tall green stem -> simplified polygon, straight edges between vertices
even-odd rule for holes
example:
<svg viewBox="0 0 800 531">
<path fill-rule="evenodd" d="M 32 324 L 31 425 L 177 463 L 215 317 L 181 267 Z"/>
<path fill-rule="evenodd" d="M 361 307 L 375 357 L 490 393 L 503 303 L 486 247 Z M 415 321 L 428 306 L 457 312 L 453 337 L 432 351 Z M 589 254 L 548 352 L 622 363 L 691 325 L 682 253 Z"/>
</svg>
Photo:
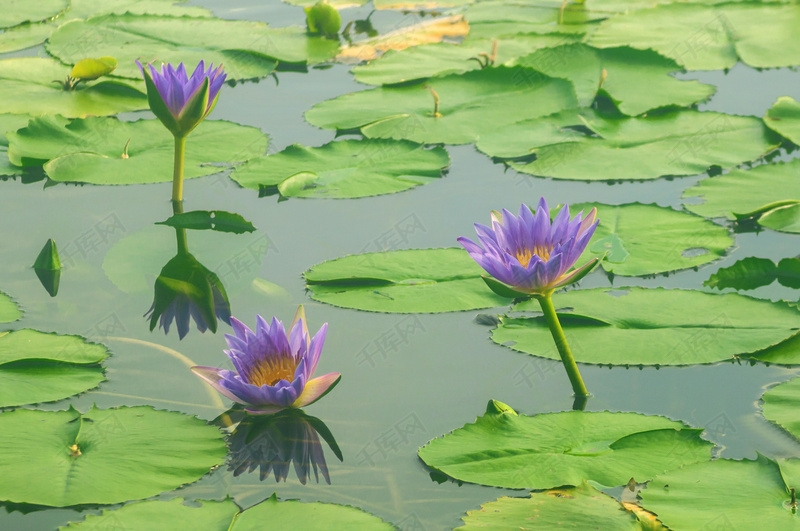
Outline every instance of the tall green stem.
<svg viewBox="0 0 800 531">
<path fill-rule="evenodd" d="M 174 136 L 175 143 L 174 158 L 173 185 L 172 200 L 176 202 L 182 201 L 185 149 L 186 136 Z"/>
<path fill-rule="evenodd" d="M 589 393 L 585 386 L 571 352 L 554 308 L 550 295 L 537 297 L 541 306 L 544 316 L 549 327 L 564 366 L 566 370 L 574 392 L 576 397 L 588 397 Z"/>
<path fill-rule="evenodd" d="M 187 254 L 188 252 L 188 248 L 187 237 L 185 228 L 176 228 L 177 246 L 178 253 Z M 172 200 L 173 208 L 173 214 L 178 215 L 183 213 L 183 206 L 181 201 L 176 201 Z"/>
</svg>

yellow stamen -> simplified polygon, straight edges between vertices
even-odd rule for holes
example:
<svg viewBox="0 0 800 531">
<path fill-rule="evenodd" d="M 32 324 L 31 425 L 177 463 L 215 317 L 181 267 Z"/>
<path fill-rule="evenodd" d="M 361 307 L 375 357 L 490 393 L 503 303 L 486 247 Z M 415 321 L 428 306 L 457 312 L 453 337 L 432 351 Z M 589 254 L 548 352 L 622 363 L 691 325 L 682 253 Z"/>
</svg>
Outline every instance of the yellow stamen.
<svg viewBox="0 0 800 531">
<path fill-rule="evenodd" d="M 277 384 L 280 380 L 293 381 L 298 363 L 293 359 L 289 357 L 281 357 L 274 360 L 266 359 L 262 360 L 249 371 L 248 377 L 249 383 L 257 386 Z"/>
<path fill-rule="evenodd" d="M 534 256 L 538 256 L 542 261 L 547 262 L 553 247 L 536 246 L 532 249 L 525 248 L 516 250 L 515 256 L 523 267 L 527 267 Z"/>
</svg>

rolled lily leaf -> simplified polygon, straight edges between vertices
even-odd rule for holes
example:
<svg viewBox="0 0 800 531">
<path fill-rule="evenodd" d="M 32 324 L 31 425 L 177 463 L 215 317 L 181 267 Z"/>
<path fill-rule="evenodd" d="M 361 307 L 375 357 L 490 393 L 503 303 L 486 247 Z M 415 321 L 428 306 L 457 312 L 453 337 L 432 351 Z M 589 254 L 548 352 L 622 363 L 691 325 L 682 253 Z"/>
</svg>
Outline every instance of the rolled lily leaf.
<svg viewBox="0 0 800 531">
<path fill-rule="evenodd" d="M 40 252 L 33 266 L 35 269 L 50 270 L 60 270 L 62 266 L 60 260 L 56 244 L 53 239 L 49 239 Z"/>
<path fill-rule="evenodd" d="M 97 59 L 89 58 L 80 60 L 76 63 L 71 71 L 70 76 L 75 79 L 83 81 L 93 80 L 109 74 L 115 70 L 117 66 L 117 62 L 115 58 L 111 57 L 101 57 Z"/>
</svg>

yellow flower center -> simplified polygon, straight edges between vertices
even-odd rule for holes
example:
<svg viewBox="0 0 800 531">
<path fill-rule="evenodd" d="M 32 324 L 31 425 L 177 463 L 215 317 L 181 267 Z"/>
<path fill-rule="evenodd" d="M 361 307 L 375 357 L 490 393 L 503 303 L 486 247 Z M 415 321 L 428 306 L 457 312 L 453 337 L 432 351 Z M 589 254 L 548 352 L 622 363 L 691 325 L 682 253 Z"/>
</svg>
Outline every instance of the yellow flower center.
<svg viewBox="0 0 800 531">
<path fill-rule="evenodd" d="M 293 381 L 298 363 L 290 357 L 281 357 L 277 359 L 266 359 L 262 360 L 249 371 L 248 378 L 249 383 L 257 386 L 268 385 L 272 386 L 278 383 L 280 380 Z"/>
<path fill-rule="evenodd" d="M 540 246 L 536 246 L 532 249 L 525 248 L 516 250 L 515 256 L 523 267 L 528 267 L 529 264 L 533 256 L 538 256 L 542 261 L 547 262 L 553 247 Z"/>
</svg>

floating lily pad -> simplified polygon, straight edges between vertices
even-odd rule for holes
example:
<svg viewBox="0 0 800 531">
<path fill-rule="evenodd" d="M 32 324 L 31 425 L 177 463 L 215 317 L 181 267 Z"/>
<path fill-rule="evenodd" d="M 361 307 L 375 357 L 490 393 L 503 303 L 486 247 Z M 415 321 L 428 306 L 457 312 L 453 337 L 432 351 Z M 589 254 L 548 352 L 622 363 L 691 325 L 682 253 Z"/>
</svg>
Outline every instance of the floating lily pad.
<svg viewBox="0 0 800 531">
<path fill-rule="evenodd" d="M 683 194 L 684 208 L 707 218 L 723 217 L 731 220 L 748 217 L 757 217 L 777 208 L 787 206 L 800 201 L 800 179 L 797 178 L 800 173 L 800 159 L 795 159 L 785 163 L 763 164 L 748 170 L 734 170 L 726 174 L 702 180 L 696 185 L 685 190 Z M 695 197 L 702 198 L 703 203 L 696 203 Z"/>
<path fill-rule="evenodd" d="M 9 296 L 4 293 L 0 292 L 0 323 L 6 323 L 16 321 L 22 316 L 22 312 L 17 305 Z"/>
<path fill-rule="evenodd" d="M 31 121 L 28 126 L 9 135 L 9 157 L 14 164 L 25 166 L 45 165 L 45 170 L 50 178 L 56 181 L 83 182 L 98 184 L 125 184 L 172 181 L 174 138 L 158 120 L 121 121 L 115 118 L 93 117 L 71 121 L 58 116 L 42 116 Z M 186 142 L 185 179 L 219 172 L 222 168 L 208 163 L 232 164 L 263 154 L 267 147 L 268 139 L 259 129 L 225 121 L 205 120 L 192 133 Z M 127 157 L 123 156 L 127 144 Z"/>
<path fill-rule="evenodd" d="M 193 68 L 200 60 L 218 65 L 223 64 L 229 80 L 260 78 L 269 74 L 279 61 L 294 63 L 319 62 L 332 58 L 339 46 L 332 40 L 307 35 L 305 29 L 300 27 L 272 29 L 263 23 L 238 20 L 234 21 L 204 17 L 127 15 L 106 15 L 85 20 L 74 20 L 62 25 L 51 36 L 47 44 L 48 51 L 65 63 L 72 64 L 85 57 L 108 55 L 116 57 L 119 64 L 116 75 L 141 79 L 141 73 L 134 61 L 178 64 L 183 62 Z"/>
<path fill-rule="evenodd" d="M 644 205 L 637 203 L 612 206 L 598 203 L 570 204 L 570 213 L 587 212 L 592 208 L 597 208 L 598 227 L 579 261 L 579 265 L 608 253 L 601 265 L 607 272 L 623 276 L 641 276 L 690 268 L 714 261 L 724 255 L 726 249 L 733 245 L 734 241 L 728 230 L 707 220 L 668 208 L 655 205 Z M 653 231 L 652 227 L 658 227 L 658 231 Z"/>
<path fill-rule="evenodd" d="M 689 70 L 716 70 L 730 68 L 740 60 L 751 67 L 761 68 L 790 66 L 800 64 L 800 41 L 794 37 L 800 24 L 800 5 L 780 5 L 776 3 L 744 2 L 733 2 L 714 6 L 680 3 L 663 5 L 619 15 L 602 22 L 589 39 L 590 44 L 600 47 L 610 47 L 626 45 L 641 49 L 652 49 L 674 60 Z"/>
<path fill-rule="evenodd" d="M 570 82 L 535 75 L 529 79 L 530 69 L 500 67 L 431 79 L 424 85 L 379 88 L 348 94 L 317 104 L 305 113 L 306 119 L 313 125 L 324 128 L 343 130 L 359 129 L 366 137 L 405 139 L 420 143 L 436 143 L 461 144 L 473 142 L 483 133 L 520 120 L 542 116 L 576 105 Z M 435 91 L 439 100 L 438 117 L 434 115 L 434 96 L 431 89 Z"/>
<path fill-rule="evenodd" d="M 401 50 L 420 45 L 440 42 L 446 38 L 451 39 L 464 37 L 469 32 L 469 25 L 460 14 L 447 17 L 440 17 L 428 20 L 409 26 L 405 26 L 393 31 L 350 44 L 342 48 L 336 59 L 343 62 L 362 61 L 367 61 L 378 57 L 388 50 Z"/>
<path fill-rule="evenodd" d="M 149 497 L 199 479 L 224 460 L 226 449 L 223 437 L 219 430 L 194 417 L 175 412 L 157 411 L 148 406 L 107 409 L 93 408 L 83 414 L 72 408 L 66 411 L 17 410 L 0 414 L 0 442 L 4 450 L 0 458 L 4 473 L 0 479 L 0 499 L 18 503 L 27 503 L 62 507 L 88 503 L 107 504 Z"/>
<path fill-rule="evenodd" d="M 60 400 L 95 387 L 105 380 L 103 368 L 98 365 L 108 354 L 108 350 L 102 345 L 87 342 L 81 337 L 50 334 L 33 330 L 24 329 L 0 334 L 0 407 L 7 407 Z"/>
<path fill-rule="evenodd" d="M 485 273 L 462 249 L 444 249 L 404 250 L 354 255 L 325 262 L 312 267 L 303 274 L 313 299 L 342 307 L 381 312 L 414 313 L 434 313 L 504 306 L 508 304 L 508 299 L 498 296 L 487 288 L 480 275 Z"/>
<path fill-rule="evenodd" d="M 491 56 L 494 44 L 491 39 L 468 39 L 459 44 L 446 42 L 416 46 L 402 51 L 388 51 L 385 55 L 366 64 L 354 67 L 352 71 L 357 81 L 374 85 L 384 85 L 405 82 L 425 78 L 478 70 L 487 59 L 479 54 Z M 580 36 L 556 34 L 520 34 L 504 36 L 497 39 L 495 65 L 502 65 L 521 56 L 530 54 L 532 50 L 559 45 L 577 40 Z"/>
<path fill-rule="evenodd" d="M 131 531 L 151 531 L 155 522 L 164 526 L 178 527 L 179 522 L 182 529 L 201 529 L 209 531 L 229 531 L 233 519 L 241 509 L 229 498 L 222 501 L 196 501 L 191 505 L 185 505 L 183 498 L 175 498 L 168 501 L 148 501 L 132 503 L 115 510 L 103 510 L 101 514 L 88 514 L 82 521 L 69 523 L 58 530 L 78 529 L 82 531 L 96 530 L 103 531 L 116 527 Z"/>
<path fill-rule="evenodd" d="M 729 168 L 761 157 L 778 146 L 781 140 L 757 118 L 687 110 L 676 111 L 645 117 L 610 117 L 588 109 L 567 111 L 543 118 L 518 122 L 481 135 L 476 147 L 490 156 L 507 159 L 536 156 L 534 161 L 508 161 L 509 165 L 518 171 L 539 176 L 578 180 L 639 180 L 654 179 L 664 176 L 682 176 L 702 173 L 713 167 Z"/>
<path fill-rule="evenodd" d="M 731 531 L 744 531 L 754 529 L 770 529 L 793 530 L 800 529 L 800 521 L 790 506 L 789 488 L 800 488 L 800 477 L 796 474 L 786 474 L 798 460 L 785 460 L 779 464 L 759 454 L 759 459 L 738 461 L 722 459 L 691 465 L 668 472 L 652 481 L 641 493 L 643 507 L 657 514 L 659 519 L 670 529 L 723 529 Z"/>
<path fill-rule="evenodd" d="M 691 429 L 682 423 L 656 416 L 647 416 L 635 413 L 589 412 L 575 411 L 528 416 L 518 415 L 506 405 L 490 401 L 486 414 L 476 421 L 430 442 L 419 450 L 419 456 L 427 465 L 457 480 L 505 488 L 545 489 L 567 485 L 580 485 L 587 479 L 608 487 L 626 484 L 632 476 L 640 483 L 664 472 L 687 464 L 709 459 L 713 444 L 700 439 L 701 429 Z"/>
<path fill-rule="evenodd" d="M 0 28 L 5 28 L 28 22 L 40 21 L 54 17 L 67 7 L 69 0 L 39 0 L 35 1 L 25 0 L 5 0 L 3 4 L 3 8 L 0 12 Z"/>
<path fill-rule="evenodd" d="M 800 289 L 800 258 L 784 258 L 776 265 L 772 260 L 754 257 L 749 257 L 738 261 L 731 266 L 720 269 L 706 280 L 703 285 L 709 287 L 720 289 L 731 288 L 739 290 L 749 290 L 768 285 L 777 280 L 780 284 L 791 288 Z"/>
<path fill-rule="evenodd" d="M 210 230 L 240 234 L 247 232 L 252 232 L 256 230 L 252 223 L 244 219 L 241 215 L 224 211 L 213 211 L 194 211 L 176 214 L 164 221 L 156 223 L 179 228 L 198 230 Z"/>
<path fill-rule="evenodd" d="M 797 439 L 800 439 L 800 420 L 798 417 L 797 412 L 800 405 L 800 378 L 794 378 L 771 388 L 762 395 L 762 411 L 765 418 L 781 427 Z"/>
<path fill-rule="evenodd" d="M 798 310 L 783 302 L 772 302 L 731 293 L 719 295 L 689 290 L 629 287 L 616 290 L 603 288 L 573 291 L 555 295 L 553 300 L 576 361 L 584 363 L 622 365 L 686 365 L 716 362 L 733 358 L 741 354 L 752 353 L 778 344 L 798 333 Z M 515 350 L 551 359 L 560 359 L 546 323 L 542 317 L 503 317 L 499 326 L 492 333 L 492 340 Z M 513 311 L 539 311 L 538 301 L 526 301 L 513 306 Z"/>
<path fill-rule="evenodd" d="M 551 77 L 568 79 L 574 85 L 579 105 L 590 106 L 598 92 L 608 95 L 625 115 L 638 115 L 656 108 L 670 106 L 688 106 L 708 99 L 715 91 L 715 87 L 694 81 L 681 81 L 668 74 L 682 69 L 677 63 L 650 50 L 638 50 L 628 47 L 597 49 L 577 42 L 556 47 L 544 48 L 517 60 L 515 64 L 531 68 Z"/>
<path fill-rule="evenodd" d="M 246 188 L 259 189 L 275 188 L 299 174 L 311 174 L 307 185 L 280 192 L 285 196 L 302 197 L 351 198 L 377 195 L 403 191 L 439 178 L 449 163 L 449 156 L 444 148 L 425 149 L 419 145 L 408 141 L 376 140 L 337 140 L 317 148 L 311 148 L 295 144 L 279 153 L 252 159 L 231 173 L 231 178 Z"/>
<path fill-rule="evenodd" d="M 496 1 L 480 1 L 469 6 L 464 13 L 470 25 L 470 37 L 483 38 L 522 33 L 570 33 L 583 34 L 592 32 L 596 23 L 607 17 L 609 13 L 589 10 L 581 3 L 568 2 L 565 6 L 561 0 L 538 2 L 521 2 L 517 0 L 500 0 Z"/>
<path fill-rule="evenodd" d="M 800 203 L 775 208 L 764 213 L 758 218 L 758 223 L 763 226 L 781 232 L 796 233 L 800 233 Z"/>
<path fill-rule="evenodd" d="M 767 112 L 765 116 L 764 121 L 767 126 L 791 141 L 795 144 L 800 144 L 800 103 L 790 97 L 780 97 Z"/>
<path fill-rule="evenodd" d="M 393 526 L 372 515 L 353 507 L 320 503 L 304 503 L 292 500 L 280 502 L 274 494 L 270 498 L 244 511 L 228 498 L 220 502 L 206 501 L 194 502 L 192 506 L 185 505 L 181 498 L 165 501 L 148 501 L 130 504 L 116 510 L 108 510 L 99 515 L 88 515 L 82 522 L 74 522 L 58 529 L 104 530 L 112 526 L 122 527 L 128 531 L 148 531 L 153 529 L 153 523 L 181 523 L 181 529 L 201 529 L 209 531 L 254 531 L 264 529 L 265 522 L 269 522 L 269 526 L 282 529 L 295 529 L 299 528 L 311 530 L 344 529 L 372 530 L 395 529 Z"/>
<path fill-rule="evenodd" d="M 0 53 L 7 53 L 32 47 L 43 43 L 57 26 L 49 22 L 39 22 L 20 25 L 15 27 L 4 30 L 0 35 Z"/>
<path fill-rule="evenodd" d="M 513 529 L 529 529 L 536 530 L 557 529 L 567 531 L 584 531 L 588 529 L 601 529 L 607 531 L 642 531 L 642 527 L 633 513 L 623 510 L 621 503 L 584 482 L 577 487 L 556 489 L 532 493 L 526 498 L 501 497 L 495 501 L 483 504 L 480 510 L 468 511 L 466 516 L 462 518 L 464 525 L 455 529 L 467 531 L 480 529 L 502 531 Z"/>
<path fill-rule="evenodd" d="M 24 113 L 39 115 L 47 113 L 58 114 L 69 117 L 79 117 L 87 115 L 106 115 L 144 109 L 148 107 L 146 95 L 129 84 L 109 78 L 82 84 L 75 90 L 65 90 L 52 80 L 64 80 L 72 69 L 50 58 L 26 57 L 0 60 L 0 113 Z"/>
</svg>

